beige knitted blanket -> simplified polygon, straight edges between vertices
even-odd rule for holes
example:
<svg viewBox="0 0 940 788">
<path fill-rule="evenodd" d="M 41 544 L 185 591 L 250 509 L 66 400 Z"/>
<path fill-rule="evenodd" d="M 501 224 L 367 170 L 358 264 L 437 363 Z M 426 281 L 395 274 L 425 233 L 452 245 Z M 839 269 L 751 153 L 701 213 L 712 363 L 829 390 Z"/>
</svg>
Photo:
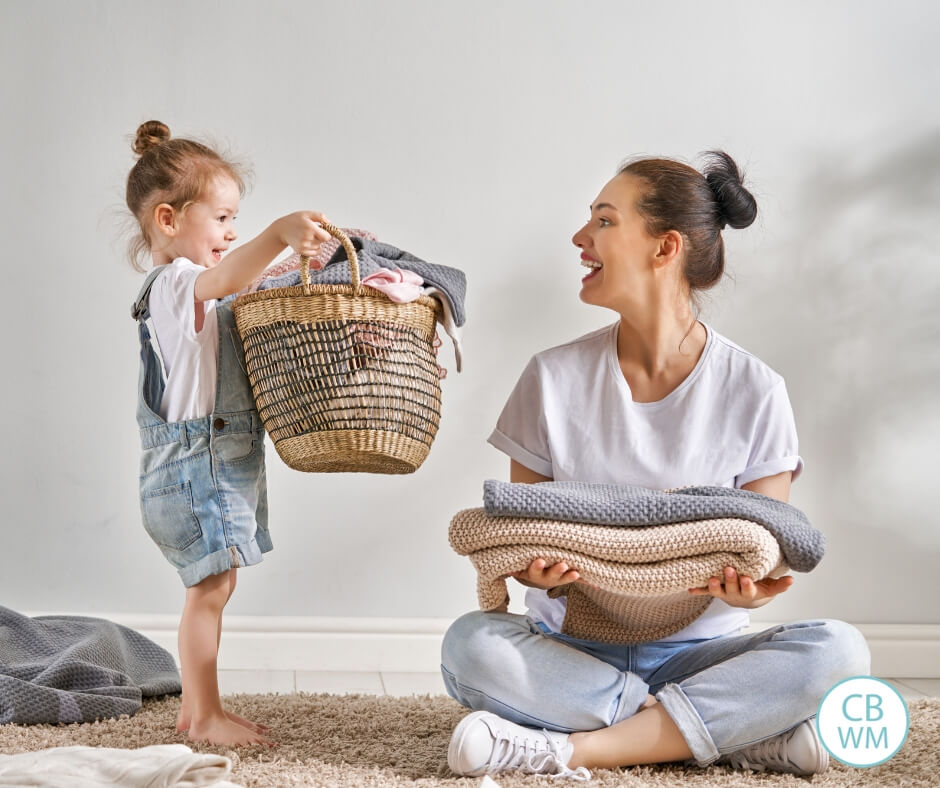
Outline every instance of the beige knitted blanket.
<svg viewBox="0 0 940 788">
<path fill-rule="evenodd" d="M 452 548 L 459 554 L 468 556 L 478 572 L 478 598 L 481 610 L 505 609 L 508 599 L 506 576 L 526 568 L 537 557 L 550 563 L 564 561 L 581 574 L 583 580 L 551 591 L 552 596 L 567 595 L 567 609 L 562 632 L 574 637 L 609 643 L 632 643 L 656 640 L 682 630 L 704 612 L 713 598 L 688 594 L 690 588 L 706 586 L 710 577 L 721 575 L 725 566 L 734 566 L 738 572 L 756 579 L 785 574 L 788 570 L 777 541 L 765 527 L 746 519 L 716 519 L 643 527 L 624 527 L 487 515 L 482 507 L 460 511 L 452 520 L 448 534 Z"/>
</svg>

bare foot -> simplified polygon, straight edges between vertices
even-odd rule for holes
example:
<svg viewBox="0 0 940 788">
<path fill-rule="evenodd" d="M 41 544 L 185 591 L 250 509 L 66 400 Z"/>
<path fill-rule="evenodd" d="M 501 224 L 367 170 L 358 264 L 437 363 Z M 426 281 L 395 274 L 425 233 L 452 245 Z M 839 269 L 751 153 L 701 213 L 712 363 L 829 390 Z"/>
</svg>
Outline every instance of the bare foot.
<svg viewBox="0 0 940 788">
<path fill-rule="evenodd" d="M 274 742 L 251 730 L 231 720 L 224 715 L 211 717 L 197 723 L 191 723 L 189 730 L 189 739 L 193 741 L 204 742 L 216 745 L 224 745 L 243 746 L 259 744 L 274 746 Z"/>
<path fill-rule="evenodd" d="M 267 726 L 259 723 L 255 723 L 227 710 L 222 711 L 228 719 L 244 727 L 257 733 L 265 733 L 271 729 Z M 191 713 L 188 709 L 182 708 L 178 716 L 177 723 L 177 731 L 182 732 L 189 730 L 191 719 Z"/>
</svg>

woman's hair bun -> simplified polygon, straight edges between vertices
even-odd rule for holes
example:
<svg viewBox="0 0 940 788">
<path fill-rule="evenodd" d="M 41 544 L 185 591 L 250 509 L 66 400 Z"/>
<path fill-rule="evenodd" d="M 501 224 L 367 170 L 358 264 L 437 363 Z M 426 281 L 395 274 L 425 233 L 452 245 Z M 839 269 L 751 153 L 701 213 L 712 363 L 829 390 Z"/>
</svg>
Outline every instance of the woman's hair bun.
<svg viewBox="0 0 940 788">
<path fill-rule="evenodd" d="M 706 154 L 707 160 L 704 172 L 707 181 L 715 195 L 719 211 L 719 222 L 722 229 L 726 224 L 734 228 L 744 228 L 753 223 L 757 214 L 757 204 L 755 198 L 742 184 L 742 176 L 733 158 L 723 151 L 711 151 Z"/>
<path fill-rule="evenodd" d="M 143 155 L 150 148 L 164 143 L 170 140 L 171 136 L 169 126 L 159 121 L 151 120 L 142 124 L 138 127 L 133 147 L 134 152 L 139 155 Z"/>
</svg>

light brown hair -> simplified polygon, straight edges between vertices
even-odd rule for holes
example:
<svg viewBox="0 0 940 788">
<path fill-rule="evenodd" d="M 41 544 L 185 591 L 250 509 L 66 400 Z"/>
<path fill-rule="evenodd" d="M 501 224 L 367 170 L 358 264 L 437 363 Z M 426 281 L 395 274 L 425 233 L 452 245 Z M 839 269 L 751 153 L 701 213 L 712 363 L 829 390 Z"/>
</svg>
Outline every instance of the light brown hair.
<svg viewBox="0 0 940 788">
<path fill-rule="evenodd" d="M 202 197 L 213 180 L 221 175 L 232 178 L 242 197 L 246 190 L 246 176 L 244 167 L 218 153 L 203 143 L 183 138 L 171 138 L 169 127 L 160 121 L 152 120 L 138 126 L 132 149 L 139 157 L 128 176 L 126 188 L 126 204 L 137 221 L 138 231 L 130 241 L 128 250 L 131 263 L 139 271 L 147 270 L 142 262 L 151 249 L 151 222 L 154 208 L 163 203 L 168 204 L 179 214 Z"/>
</svg>

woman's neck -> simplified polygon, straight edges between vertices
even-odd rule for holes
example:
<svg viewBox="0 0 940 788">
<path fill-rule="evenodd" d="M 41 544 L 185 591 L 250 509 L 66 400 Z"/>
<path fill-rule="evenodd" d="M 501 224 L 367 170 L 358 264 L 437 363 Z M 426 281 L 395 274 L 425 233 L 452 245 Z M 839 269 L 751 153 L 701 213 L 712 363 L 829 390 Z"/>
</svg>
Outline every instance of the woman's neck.
<svg viewBox="0 0 940 788">
<path fill-rule="evenodd" d="M 635 401 L 651 402 L 660 400 L 681 384 L 695 367 L 704 349 L 707 338 L 706 328 L 692 315 L 690 309 L 669 314 L 653 313 L 642 316 L 621 314 L 617 338 L 617 353 L 621 369 L 633 393 Z"/>
</svg>

